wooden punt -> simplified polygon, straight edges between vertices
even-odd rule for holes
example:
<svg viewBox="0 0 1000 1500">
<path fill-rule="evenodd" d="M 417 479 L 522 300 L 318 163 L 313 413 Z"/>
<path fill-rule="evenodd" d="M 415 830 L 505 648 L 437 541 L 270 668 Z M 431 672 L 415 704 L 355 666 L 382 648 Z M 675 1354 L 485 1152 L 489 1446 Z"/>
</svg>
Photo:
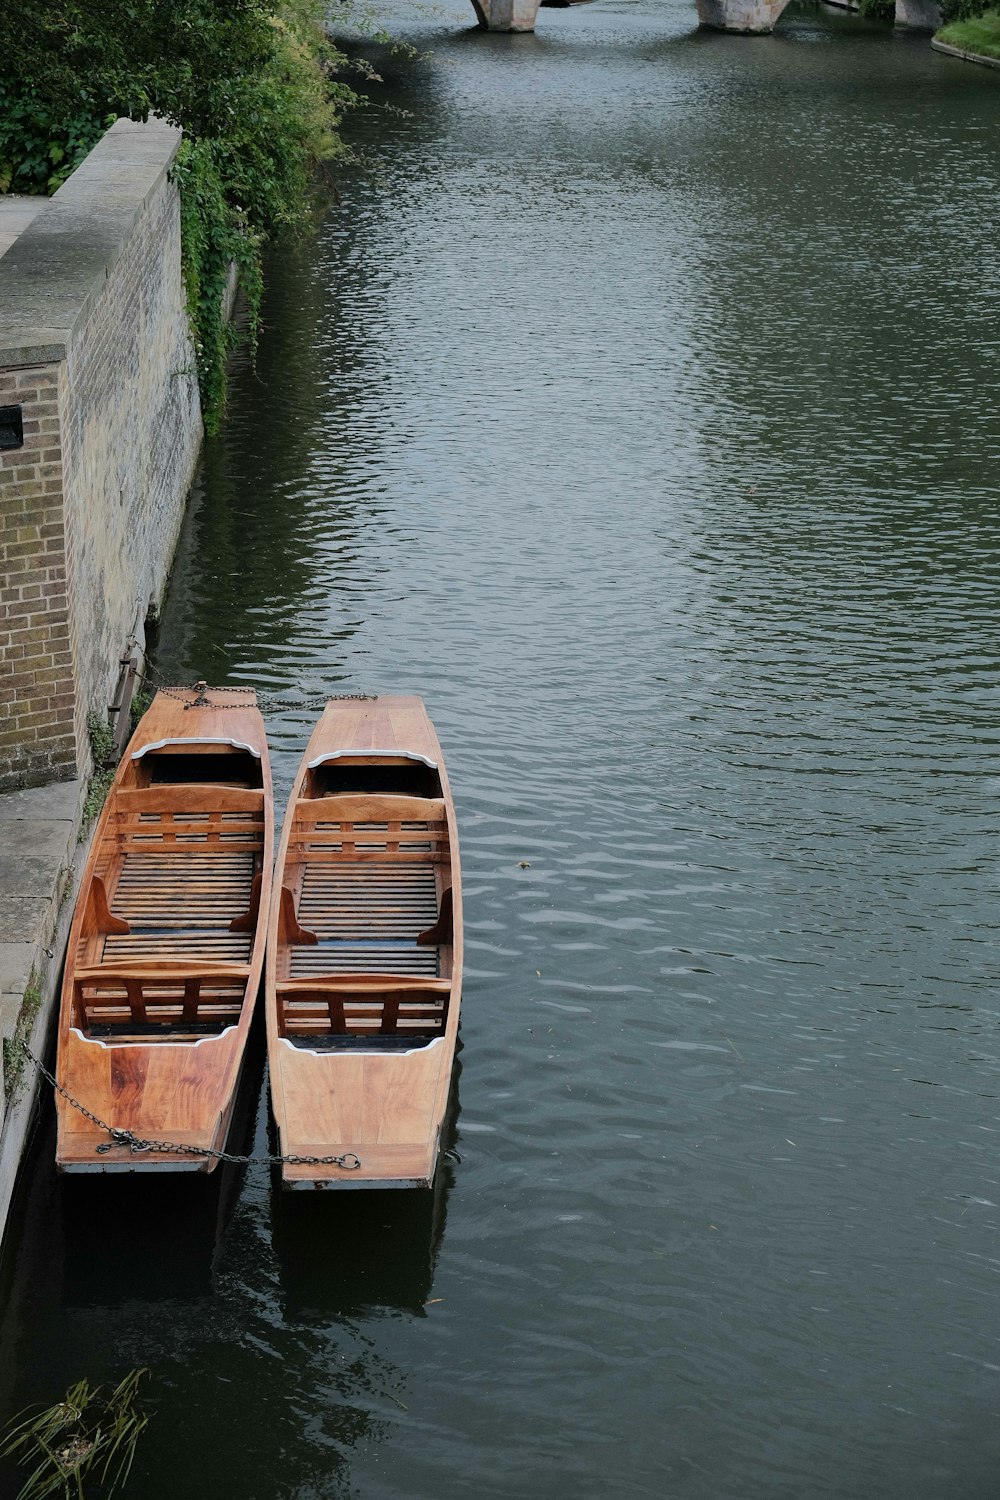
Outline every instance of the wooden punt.
<svg viewBox="0 0 1000 1500">
<path fill-rule="evenodd" d="M 58 1083 L 101 1120 L 138 1138 L 220 1150 L 227 1136 L 262 967 L 273 862 L 273 795 L 264 726 L 251 689 L 158 692 L 126 749 L 95 832 L 68 941 L 60 1014 L 57 1072 Z M 57 1093 L 57 1166 L 65 1172 L 213 1171 L 215 1159 L 109 1146 L 109 1136 Z"/>
<path fill-rule="evenodd" d="M 462 962 L 462 906 L 454 807 L 438 741 L 421 699 L 403 696 L 330 702 L 314 730 L 292 789 L 282 833 L 268 928 L 266 1007 L 271 1098 L 283 1156 L 357 1155 L 361 1168 L 285 1163 L 281 1171 L 285 1187 L 394 1188 L 428 1186 L 433 1180 L 450 1088 L 459 1020 Z"/>
</svg>

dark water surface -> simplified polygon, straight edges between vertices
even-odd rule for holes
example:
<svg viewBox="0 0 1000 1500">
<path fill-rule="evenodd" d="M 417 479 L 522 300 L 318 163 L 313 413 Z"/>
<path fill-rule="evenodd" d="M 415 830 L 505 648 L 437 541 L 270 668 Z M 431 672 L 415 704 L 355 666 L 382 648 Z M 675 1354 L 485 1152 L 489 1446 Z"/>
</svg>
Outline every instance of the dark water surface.
<svg viewBox="0 0 1000 1500">
<path fill-rule="evenodd" d="M 469 971 L 452 1149 L 434 1195 L 283 1201 L 263 1169 L 213 1185 L 56 1184 L 40 1146 L 23 1237 L 8 1257 L 2 1407 L 57 1397 L 70 1380 L 150 1364 L 155 1411 L 130 1490 L 139 1497 L 407 1497 L 985 1500 L 1000 1493 L 1000 1072 L 997 840 L 1000 634 L 998 456 L 1000 79 L 842 14 L 790 10 L 771 40 L 697 34 L 689 5 L 604 0 L 586 9 L 544 11 L 534 38 L 469 35 L 470 10 L 432 9 L 402 21 L 425 55 L 387 64 L 378 104 L 351 125 L 367 166 L 342 172 L 342 199 L 312 241 L 274 259 L 258 373 L 237 367 L 226 434 L 208 448 L 163 623 L 160 668 L 170 676 L 257 685 L 282 703 L 267 715 L 283 795 L 324 691 L 419 691 L 436 721 L 458 795 L 466 886 Z M 258 1096 L 249 1133 L 266 1144 L 266 1112 Z"/>
</svg>

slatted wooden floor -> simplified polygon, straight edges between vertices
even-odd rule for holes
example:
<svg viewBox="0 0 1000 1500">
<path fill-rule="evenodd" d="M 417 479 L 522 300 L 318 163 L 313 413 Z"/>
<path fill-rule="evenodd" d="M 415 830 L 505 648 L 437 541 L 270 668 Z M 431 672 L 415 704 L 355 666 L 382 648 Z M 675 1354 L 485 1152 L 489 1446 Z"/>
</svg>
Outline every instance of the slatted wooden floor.
<svg viewBox="0 0 1000 1500">
<path fill-rule="evenodd" d="M 111 905 L 112 914 L 129 922 L 131 932 L 106 936 L 102 961 L 197 957 L 213 962 L 249 962 L 253 933 L 229 931 L 230 922 L 247 911 L 254 871 L 254 857 L 248 853 L 141 853 L 128 853 Z"/>
<path fill-rule="evenodd" d="M 302 926 L 318 935 L 319 943 L 292 947 L 290 978 L 343 973 L 389 973 L 435 977 L 438 973 L 438 947 L 416 945 L 417 934 L 433 926 L 438 916 L 434 868 L 419 864 L 324 862 L 307 862 L 297 917 Z"/>
</svg>

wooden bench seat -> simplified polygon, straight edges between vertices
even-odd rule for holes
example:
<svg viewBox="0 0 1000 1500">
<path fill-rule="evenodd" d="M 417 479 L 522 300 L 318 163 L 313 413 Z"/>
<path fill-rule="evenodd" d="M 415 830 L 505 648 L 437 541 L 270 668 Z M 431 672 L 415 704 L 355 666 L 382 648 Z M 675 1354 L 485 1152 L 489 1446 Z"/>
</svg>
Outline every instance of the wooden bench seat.
<svg viewBox="0 0 1000 1500">
<path fill-rule="evenodd" d="M 176 1040 L 178 1031 L 217 1032 L 239 1021 L 251 970 L 247 964 L 215 963 L 187 963 L 169 958 L 142 962 L 111 962 L 75 971 L 73 986 L 73 1022 L 87 1034 L 133 1034 L 144 1039 L 163 1037 Z"/>
<path fill-rule="evenodd" d="M 372 972 L 390 964 L 393 972 L 434 978 L 439 973 L 439 954 L 437 945 L 418 945 L 417 937 L 435 924 L 438 911 L 434 868 L 428 865 L 380 863 L 353 863 L 338 861 L 327 864 L 312 862 L 304 867 L 297 919 L 317 939 L 313 943 L 295 943 L 290 950 L 290 975 L 292 979 L 333 972 Z"/>
<path fill-rule="evenodd" d="M 253 942 L 253 925 L 246 921 L 253 907 L 255 859 L 250 853 L 171 853 L 133 852 L 126 855 L 111 904 L 111 916 L 124 921 L 128 930 L 111 932 L 104 939 L 102 958 L 141 960 L 157 957 L 201 956 L 206 961 L 248 962 Z"/>
<path fill-rule="evenodd" d="M 416 1041 L 442 1034 L 446 1024 L 451 981 L 388 973 L 371 973 L 280 982 L 276 985 L 279 1035 L 292 1039 L 306 1035 L 341 1035 L 376 1039 L 381 1036 L 405 1037 Z"/>
<path fill-rule="evenodd" d="M 264 826 L 264 792 L 213 784 L 192 783 L 183 785 L 162 785 L 120 790 L 116 797 L 116 831 L 119 847 L 125 851 L 141 851 L 256 852 L 263 848 Z"/>
<path fill-rule="evenodd" d="M 174 852 L 132 851 L 125 855 L 109 909 L 99 927 L 105 934 L 100 956 L 105 960 L 130 960 L 138 962 L 159 957 L 191 957 L 209 961 L 246 962 L 250 958 L 257 915 L 255 900 L 259 902 L 260 877 L 254 854 L 219 850 L 210 853 L 188 850 Z M 103 885 L 95 903 L 100 908 Z"/>
<path fill-rule="evenodd" d="M 341 794 L 315 798 L 299 798 L 295 804 L 293 825 L 289 838 L 289 858 L 304 861 L 332 861 L 430 864 L 448 859 L 448 837 L 445 805 L 442 800 L 412 797 Z"/>
</svg>

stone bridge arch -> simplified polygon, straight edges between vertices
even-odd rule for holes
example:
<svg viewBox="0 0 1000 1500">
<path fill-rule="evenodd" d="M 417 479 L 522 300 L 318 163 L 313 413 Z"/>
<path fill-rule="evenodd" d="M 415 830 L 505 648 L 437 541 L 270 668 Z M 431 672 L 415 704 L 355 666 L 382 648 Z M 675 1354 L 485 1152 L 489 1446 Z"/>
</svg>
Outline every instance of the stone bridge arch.
<svg viewBox="0 0 1000 1500">
<path fill-rule="evenodd" d="M 745 35 L 765 35 L 771 32 L 790 0 L 696 0 L 699 24 L 710 28 Z M 471 0 L 481 29 L 496 32 L 533 32 L 541 0 Z M 933 32 L 941 26 L 941 14 L 938 0 L 895 0 L 895 25 Z M 568 5 L 574 0 L 562 0 Z"/>
</svg>

